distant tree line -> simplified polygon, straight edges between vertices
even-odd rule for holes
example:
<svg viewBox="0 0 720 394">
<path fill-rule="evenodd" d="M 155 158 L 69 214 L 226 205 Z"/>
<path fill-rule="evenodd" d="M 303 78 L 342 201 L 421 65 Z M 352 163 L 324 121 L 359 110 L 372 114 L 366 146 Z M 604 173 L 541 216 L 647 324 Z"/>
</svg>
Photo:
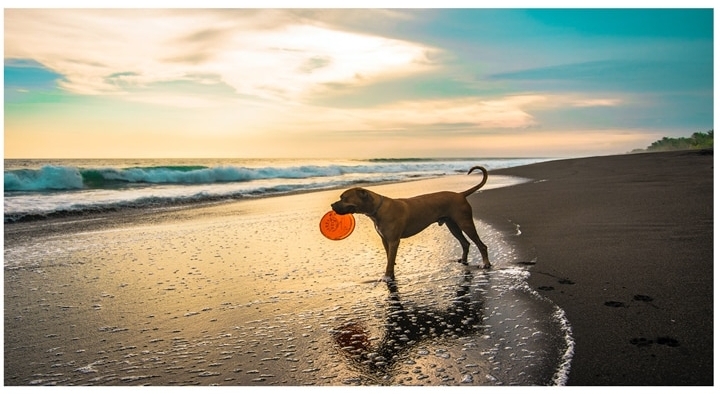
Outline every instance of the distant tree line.
<svg viewBox="0 0 720 394">
<path fill-rule="evenodd" d="M 654 142 L 645 149 L 637 149 L 632 152 L 653 151 L 666 151 L 677 150 L 700 149 L 713 149 L 713 129 L 706 132 L 699 132 L 693 133 L 691 137 L 670 138 L 664 137 L 660 140 Z"/>
</svg>

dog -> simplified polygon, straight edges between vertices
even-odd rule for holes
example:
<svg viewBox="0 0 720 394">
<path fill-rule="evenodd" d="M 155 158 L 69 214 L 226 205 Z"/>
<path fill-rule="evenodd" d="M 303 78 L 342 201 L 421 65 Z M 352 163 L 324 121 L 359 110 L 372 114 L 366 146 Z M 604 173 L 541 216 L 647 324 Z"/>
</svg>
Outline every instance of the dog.
<svg viewBox="0 0 720 394">
<path fill-rule="evenodd" d="M 466 198 L 481 188 L 488 180 L 488 172 L 484 167 L 476 166 L 468 170 L 468 174 L 481 169 L 484 179 L 477 185 L 461 193 L 445 191 L 421 195 L 409 198 L 395 199 L 383 196 L 363 188 L 352 188 L 341 193 L 340 200 L 331 204 L 332 210 L 341 215 L 358 213 L 365 214 L 374 222 L 376 230 L 380 236 L 387 255 L 386 275 L 381 279 L 388 283 L 395 280 L 394 267 L 400 239 L 410 237 L 425 229 L 432 223 L 445 224 L 453 235 L 461 244 L 464 253 L 458 261 L 466 266 L 470 243 L 463 235 L 463 231 L 474 242 L 481 252 L 484 269 L 489 269 L 491 265 L 488 255 L 487 246 L 481 241 L 474 224 L 471 207 Z"/>
</svg>

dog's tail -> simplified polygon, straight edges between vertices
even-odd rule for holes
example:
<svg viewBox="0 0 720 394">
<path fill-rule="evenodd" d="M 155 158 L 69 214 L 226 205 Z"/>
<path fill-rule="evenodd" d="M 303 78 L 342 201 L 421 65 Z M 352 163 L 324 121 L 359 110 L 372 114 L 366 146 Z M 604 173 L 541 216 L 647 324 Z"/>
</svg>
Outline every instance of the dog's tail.
<svg viewBox="0 0 720 394">
<path fill-rule="evenodd" d="M 473 172 L 473 171 L 478 169 L 482 171 L 483 173 L 483 180 L 477 185 L 470 189 L 469 189 L 462 193 L 465 197 L 467 197 L 472 194 L 474 193 L 482 187 L 486 182 L 488 178 L 488 173 L 486 169 L 484 167 L 480 166 L 474 166 L 468 171 L 468 175 Z"/>
</svg>

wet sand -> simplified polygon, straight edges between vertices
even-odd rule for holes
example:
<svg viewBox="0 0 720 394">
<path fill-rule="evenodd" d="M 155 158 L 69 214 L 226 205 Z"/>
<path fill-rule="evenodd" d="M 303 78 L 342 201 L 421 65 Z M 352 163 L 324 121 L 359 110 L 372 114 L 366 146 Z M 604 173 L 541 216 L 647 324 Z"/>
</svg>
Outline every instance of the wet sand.
<svg viewBox="0 0 720 394">
<path fill-rule="evenodd" d="M 5 293 L 4 384 L 11 386 L 70 385 L 467 385 L 558 384 L 564 380 L 562 365 L 567 343 L 554 316 L 556 306 L 527 290 L 525 266 L 516 267 L 516 252 L 501 235 L 480 220 L 475 220 L 496 266 L 487 272 L 477 267 L 481 260 L 477 250 L 471 251 L 469 268 L 456 263 L 461 248 L 445 227 L 434 226 L 401 244 L 395 288 L 376 283 L 384 271 L 385 257 L 381 242 L 368 218 L 357 214 L 354 234 L 342 241 L 327 241 L 319 232 L 319 220 L 342 191 L 336 190 L 156 212 L 136 211 L 5 225 Z M 480 180 L 480 176 L 463 176 L 371 187 L 388 196 L 409 196 L 437 190 L 465 190 Z M 493 177 L 485 187 L 497 186 L 504 178 Z"/>
<path fill-rule="evenodd" d="M 556 161 L 496 171 L 490 175 L 511 175 L 531 178 L 532 182 L 507 188 L 483 191 L 470 197 L 475 215 L 488 221 L 508 235 L 521 233 L 513 238 L 523 254 L 520 258 L 532 262 L 530 285 L 566 311 L 576 340 L 568 385 L 713 385 L 713 151 L 690 152 L 652 153 Z"/>
</svg>

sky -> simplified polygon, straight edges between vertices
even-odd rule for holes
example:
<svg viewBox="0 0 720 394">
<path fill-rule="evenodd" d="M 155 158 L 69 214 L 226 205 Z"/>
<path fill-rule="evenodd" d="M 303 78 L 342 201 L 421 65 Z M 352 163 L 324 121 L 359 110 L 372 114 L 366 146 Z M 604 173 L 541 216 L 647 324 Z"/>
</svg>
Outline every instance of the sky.
<svg viewBox="0 0 720 394">
<path fill-rule="evenodd" d="M 644 147 L 665 136 L 680 137 L 713 129 L 713 9 L 565 9 L 391 8 L 332 9 L 296 8 L 221 9 L 215 8 L 171 9 L 4 8 L 4 158 L 236 158 L 571 157 L 624 153 Z"/>
</svg>

